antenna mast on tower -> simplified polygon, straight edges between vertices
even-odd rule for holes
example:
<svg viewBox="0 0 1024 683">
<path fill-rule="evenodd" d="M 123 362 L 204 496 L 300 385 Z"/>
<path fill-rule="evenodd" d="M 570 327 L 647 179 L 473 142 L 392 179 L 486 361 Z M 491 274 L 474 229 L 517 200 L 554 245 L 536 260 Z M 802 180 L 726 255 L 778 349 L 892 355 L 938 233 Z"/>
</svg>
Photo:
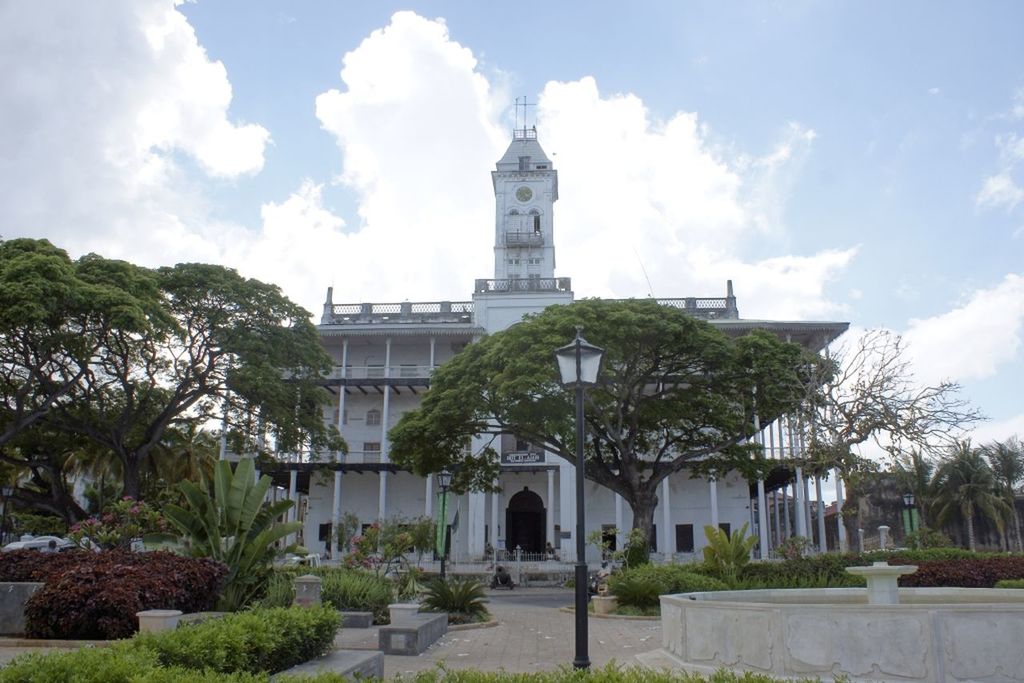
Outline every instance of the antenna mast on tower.
<svg viewBox="0 0 1024 683">
<path fill-rule="evenodd" d="M 527 128 L 528 107 L 536 107 L 536 103 L 529 103 L 527 96 L 515 97 L 515 131 L 523 130 L 524 134 Z M 521 130 L 519 127 L 519 111 L 521 107 L 523 111 L 523 125 Z"/>
</svg>

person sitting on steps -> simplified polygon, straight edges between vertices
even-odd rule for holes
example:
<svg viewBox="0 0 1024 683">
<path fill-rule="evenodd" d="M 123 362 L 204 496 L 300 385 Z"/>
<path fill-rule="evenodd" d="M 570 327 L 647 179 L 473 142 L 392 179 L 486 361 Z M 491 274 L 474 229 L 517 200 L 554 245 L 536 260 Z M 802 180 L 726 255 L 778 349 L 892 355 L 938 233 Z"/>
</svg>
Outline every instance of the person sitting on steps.
<svg viewBox="0 0 1024 683">
<path fill-rule="evenodd" d="M 513 589 L 514 587 L 511 576 L 503 566 L 498 566 L 491 580 L 490 586 L 491 590 L 499 587 Z"/>
</svg>

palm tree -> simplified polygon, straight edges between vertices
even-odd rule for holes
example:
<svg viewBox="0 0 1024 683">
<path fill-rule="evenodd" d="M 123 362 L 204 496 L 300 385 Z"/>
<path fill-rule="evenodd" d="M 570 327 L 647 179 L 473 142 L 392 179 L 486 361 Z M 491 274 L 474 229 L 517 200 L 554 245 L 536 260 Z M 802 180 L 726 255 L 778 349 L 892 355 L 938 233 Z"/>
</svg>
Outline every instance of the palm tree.
<svg viewBox="0 0 1024 683">
<path fill-rule="evenodd" d="M 966 523 L 969 549 L 976 550 L 974 523 L 975 514 L 979 512 L 993 521 L 1001 533 L 1008 506 L 1002 496 L 997 490 L 996 478 L 990 466 L 983 457 L 980 449 L 973 448 L 969 440 L 956 442 L 950 449 L 949 453 L 937 468 L 933 482 L 933 503 L 937 522 L 941 525 L 955 512 L 959 512 Z"/>
<path fill-rule="evenodd" d="M 915 503 L 920 510 L 927 526 L 929 526 L 932 494 L 931 483 L 936 467 L 935 462 L 917 449 L 913 449 L 908 453 L 901 453 L 896 456 L 893 470 L 897 477 L 901 489 L 900 493 L 908 492 L 914 495 Z"/>
<path fill-rule="evenodd" d="M 1009 519 L 1017 550 L 1023 551 L 1020 523 L 1015 504 L 1017 486 L 1024 481 L 1024 446 L 1017 438 L 1011 438 L 1003 442 L 995 442 L 982 448 L 984 452 L 996 478 L 998 488 L 1009 508 Z M 1009 534 L 1005 532 L 1004 537 L 1007 551 L 1009 548 Z"/>
</svg>

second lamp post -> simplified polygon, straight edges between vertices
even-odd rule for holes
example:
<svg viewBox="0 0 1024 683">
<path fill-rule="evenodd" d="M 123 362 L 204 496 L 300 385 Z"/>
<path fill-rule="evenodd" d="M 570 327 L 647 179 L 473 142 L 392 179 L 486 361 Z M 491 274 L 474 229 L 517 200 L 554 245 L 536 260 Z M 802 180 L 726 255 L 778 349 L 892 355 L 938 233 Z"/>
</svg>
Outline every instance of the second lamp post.
<svg viewBox="0 0 1024 683">
<path fill-rule="evenodd" d="M 595 385 L 604 350 L 586 342 L 581 335 L 582 327 L 577 327 L 575 341 L 558 349 L 555 353 L 560 373 L 561 384 L 575 388 L 576 428 L 576 469 L 575 473 L 576 495 L 576 523 L 575 608 L 575 644 L 576 650 L 573 666 L 578 669 L 587 669 L 590 665 L 588 650 L 588 607 L 587 566 L 585 554 L 584 492 L 585 469 L 584 448 L 585 425 L 584 420 L 584 387 Z"/>
</svg>

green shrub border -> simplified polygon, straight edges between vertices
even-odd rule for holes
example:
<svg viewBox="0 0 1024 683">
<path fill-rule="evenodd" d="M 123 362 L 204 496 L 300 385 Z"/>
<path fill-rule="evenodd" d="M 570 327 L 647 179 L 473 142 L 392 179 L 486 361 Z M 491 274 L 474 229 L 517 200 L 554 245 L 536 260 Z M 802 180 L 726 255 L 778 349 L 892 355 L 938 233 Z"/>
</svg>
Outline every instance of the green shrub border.
<svg viewBox="0 0 1024 683">
<path fill-rule="evenodd" d="M 220 618 L 166 632 L 145 634 L 102 648 L 84 647 L 72 652 L 35 653 L 19 656 L 0 671 L 0 683 L 48 683 L 52 681 L 75 681 L 79 683 L 121 683 L 177 681 L 209 683 L 250 682 L 267 681 L 269 674 L 282 671 L 326 653 L 331 649 L 340 621 L 339 613 L 331 607 L 299 608 L 257 609 L 228 615 Z M 301 678 L 316 683 L 330 683 L 343 680 L 340 676 Z"/>
</svg>

